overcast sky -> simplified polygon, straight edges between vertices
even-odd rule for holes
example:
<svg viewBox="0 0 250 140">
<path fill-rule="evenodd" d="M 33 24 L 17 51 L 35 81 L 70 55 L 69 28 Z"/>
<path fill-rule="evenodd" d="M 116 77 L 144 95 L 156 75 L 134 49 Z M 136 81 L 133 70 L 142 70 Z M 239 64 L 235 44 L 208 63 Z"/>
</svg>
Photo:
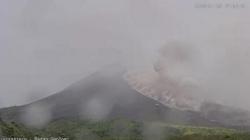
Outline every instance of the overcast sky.
<svg viewBox="0 0 250 140">
<path fill-rule="evenodd" d="M 233 72 L 235 77 L 239 76 L 235 73 L 241 72 L 237 87 L 232 90 L 236 91 L 243 90 L 240 97 L 235 94 L 228 98 L 228 103 L 235 99 L 236 104 L 243 105 L 249 101 L 247 84 L 249 84 L 248 78 L 242 80 L 241 77 L 248 77 L 246 71 L 250 70 L 248 61 L 250 50 L 250 38 L 249 17 L 250 9 L 247 0 L 190 0 L 186 1 L 180 0 L 0 0 L 0 7 L 0 107 L 22 104 L 57 92 L 74 82 L 86 76 L 92 72 L 105 65 L 116 62 L 123 63 L 130 65 L 145 65 L 149 64 L 153 61 L 157 51 L 160 47 L 169 41 L 175 40 L 185 42 L 192 45 L 197 46 L 204 52 L 205 58 L 204 63 L 215 66 L 220 65 L 222 61 L 214 62 L 223 55 L 227 56 L 229 51 L 229 60 L 236 63 L 230 64 L 230 68 L 238 67 L 240 70 L 235 69 Z M 231 3 L 243 3 L 245 8 L 232 8 L 228 7 L 220 8 L 196 8 L 199 3 L 204 4 Z M 241 88 L 239 81 L 245 82 Z M 223 69 L 218 70 L 223 73 Z"/>
</svg>

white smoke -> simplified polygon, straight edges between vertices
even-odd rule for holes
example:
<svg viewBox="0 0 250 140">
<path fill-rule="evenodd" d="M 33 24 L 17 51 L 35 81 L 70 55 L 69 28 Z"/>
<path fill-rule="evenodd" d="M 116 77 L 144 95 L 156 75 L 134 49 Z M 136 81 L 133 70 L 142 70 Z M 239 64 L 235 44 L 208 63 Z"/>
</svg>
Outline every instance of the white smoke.
<svg viewBox="0 0 250 140">
<path fill-rule="evenodd" d="M 112 101 L 108 102 L 108 100 L 103 100 L 103 99 L 99 97 L 98 99 L 97 97 L 95 98 L 89 99 L 87 102 L 82 105 L 82 109 L 81 116 L 82 114 L 83 118 L 87 118 L 91 120 L 95 120 L 96 121 L 105 119 L 109 114 L 111 111 L 113 107 Z"/>
<path fill-rule="evenodd" d="M 26 109 L 23 113 L 21 117 L 23 123 L 28 127 L 38 128 L 42 128 L 42 127 L 47 125 L 51 120 L 52 115 L 51 112 L 50 107 L 47 105 L 40 105 L 36 104 L 38 105 L 32 105 L 27 107 Z"/>
</svg>

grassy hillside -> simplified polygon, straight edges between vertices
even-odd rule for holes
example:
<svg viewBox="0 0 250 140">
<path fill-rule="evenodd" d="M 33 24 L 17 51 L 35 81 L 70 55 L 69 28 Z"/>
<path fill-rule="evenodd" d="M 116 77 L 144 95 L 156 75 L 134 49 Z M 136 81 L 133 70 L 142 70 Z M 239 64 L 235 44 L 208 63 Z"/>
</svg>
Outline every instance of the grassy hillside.
<svg viewBox="0 0 250 140">
<path fill-rule="evenodd" d="M 61 120 L 53 122 L 49 124 L 45 127 L 41 129 L 34 129 L 24 127 L 13 122 L 12 123 L 0 122 L 0 133 L 1 137 L 23 137 L 28 138 L 41 137 L 45 138 L 56 137 L 68 138 L 71 140 L 153 140 L 151 139 L 158 140 L 250 140 L 250 133 L 237 131 L 238 130 L 219 128 L 197 127 L 189 126 L 185 126 L 173 125 L 161 123 L 145 123 L 119 119 L 114 120 L 93 122 L 95 121 L 83 121 L 65 120 Z"/>
</svg>

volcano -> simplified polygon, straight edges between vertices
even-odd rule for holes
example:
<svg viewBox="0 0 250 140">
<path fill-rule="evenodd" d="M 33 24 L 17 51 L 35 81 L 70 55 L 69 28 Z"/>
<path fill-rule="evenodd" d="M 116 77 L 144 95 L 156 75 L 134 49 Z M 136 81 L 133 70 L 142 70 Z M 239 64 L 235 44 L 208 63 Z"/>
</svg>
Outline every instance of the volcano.
<svg viewBox="0 0 250 140">
<path fill-rule="evenodd" d="M 165 105 L 140 93 L 132 88 L 124 78 L 125 70 L 119 66 L 110 66 L 102 69 L 79 81 L 71 85 L 60 92 L 29 104 L 0 109 L 0 115 L 3 120 L 24 123 L 31 121 L 43 123 L 63 119 L 86 119 L 103 120 L 119 118 L 141 121 L 152 121 L 165 122 L 177 124 L 187 124 L 203 126 L 226 126 L 226 124 L 221 123 L 220 119 L 216 120 L 212 120 L 200 112 L 187 110 L 179 110 Z M 217 119 L 214 116 L 213 119 Z"/>
</svg>

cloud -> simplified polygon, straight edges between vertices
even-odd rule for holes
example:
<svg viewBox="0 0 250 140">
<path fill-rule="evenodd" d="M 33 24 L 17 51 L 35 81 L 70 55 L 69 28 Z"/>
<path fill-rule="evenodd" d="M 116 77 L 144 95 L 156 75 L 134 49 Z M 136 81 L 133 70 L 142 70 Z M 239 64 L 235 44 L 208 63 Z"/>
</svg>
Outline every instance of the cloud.
<svg viewBox="0 0 250 140">
<path fill-rule="evenodd" d="M 37 105 L 28 106 L 21 116 L 22 123 L 26 125 L 27 127 L 40 128 L 41 128 L 51 121 L 52 114 L 51 113 L 50 107 L 47 105 L 35 104 Z"/>
</svg>

